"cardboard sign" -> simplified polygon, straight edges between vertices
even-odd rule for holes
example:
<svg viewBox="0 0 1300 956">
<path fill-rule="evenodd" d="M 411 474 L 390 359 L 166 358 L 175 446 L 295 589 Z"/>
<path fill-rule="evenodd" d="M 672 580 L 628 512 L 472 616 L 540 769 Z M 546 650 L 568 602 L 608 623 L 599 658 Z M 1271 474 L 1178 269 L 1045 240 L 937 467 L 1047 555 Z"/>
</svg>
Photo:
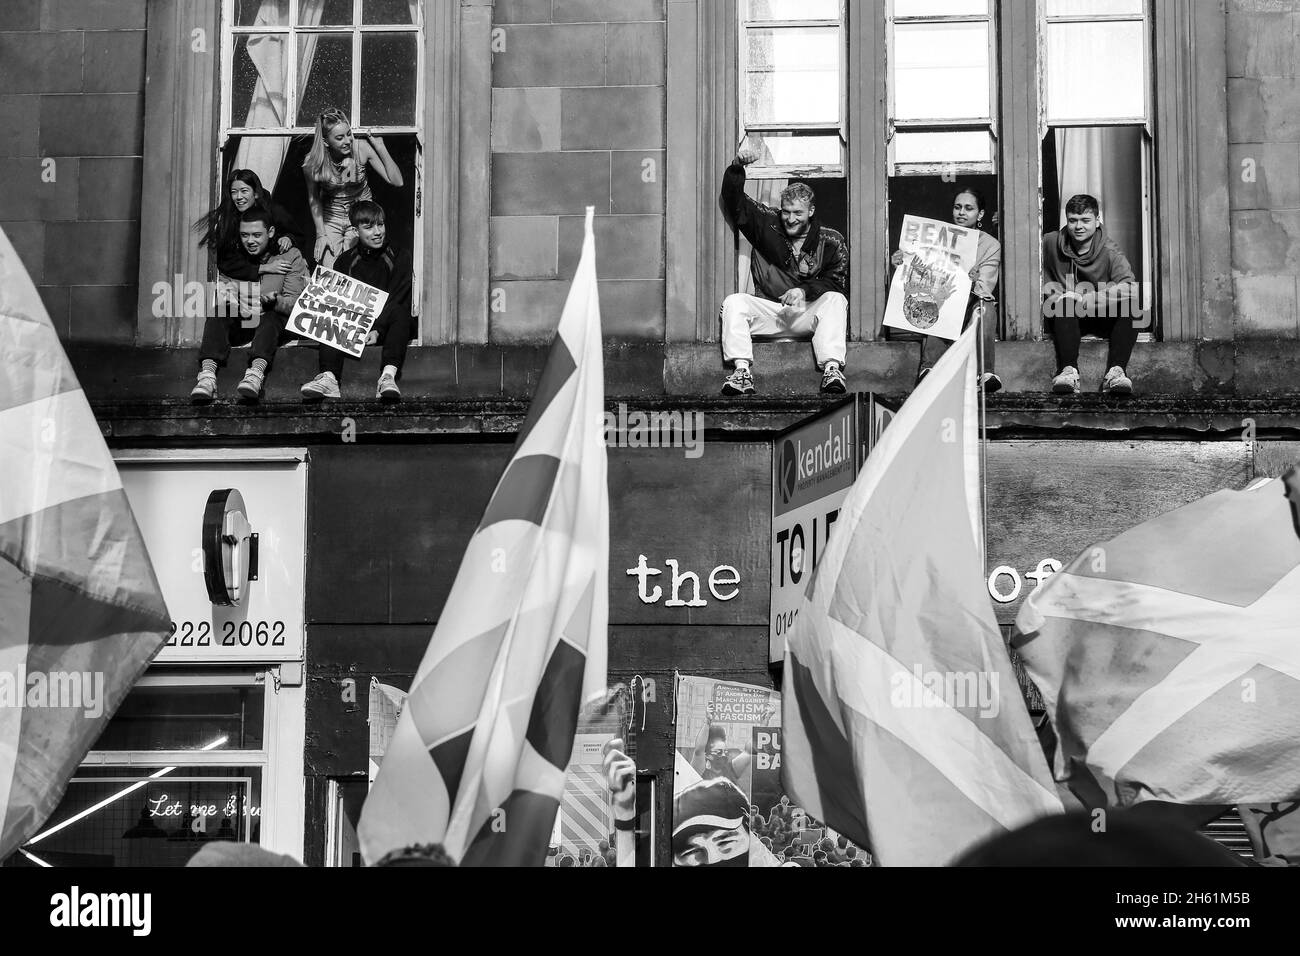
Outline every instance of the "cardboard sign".
<svg viewBox="0 0 1300 956">
<path fill-rule="evenodd" d="M 286 328 L 290 332 L 339 350 L 355 358 L 361 357 L 368 335 L 388 299 L 388 293 L 331 269 L 318 266 L 295 304 Z"/>
<path fill-rule="evenodd" d="M 886 326 L 954 340 L 960 335 L 972 286 L 969 273 L 977 261 L 978 231 L 949 223 L 908 215 L 904 219 L 900 245 L 905 260 L 893 275 L 884 322 Z"/>
</svg>

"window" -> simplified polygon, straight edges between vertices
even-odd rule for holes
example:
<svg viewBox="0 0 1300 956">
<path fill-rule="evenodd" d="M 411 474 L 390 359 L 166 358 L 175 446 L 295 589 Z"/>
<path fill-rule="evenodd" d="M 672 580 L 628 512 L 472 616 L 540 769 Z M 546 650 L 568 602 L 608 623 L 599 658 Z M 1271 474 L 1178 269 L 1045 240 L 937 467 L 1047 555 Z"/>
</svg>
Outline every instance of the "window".
<svg viewBox="0 0 1300 956">
<path fill-rule="evenodd" d="M 762 145 L 762 157 L 750 170 L 751 179 L 844 176 L 846 156 L 846 98 L 845 16 L 842 0 L 741 0 L 740 73 L 739 95 L 741 131 Z"/>
<path fill-rule="evenodd" d="M 1088 194 L 1098 199 L 1105 233 L 1126 253 L 1141 284 L 1142 310 L 1152 309 L 1154 259 L 1152 218 L 1153 164 L 1151 50 L 1150 16 L 1145 0 L 1045 0 L 1043 101 L 1048 129 L 1042 146 L 1043 230 L 1058 230 L 1065 222 L 1065 205 L 1072 195 Z"/>
<path fill-rule="evenodd" d="M 42 829 L 4 864 L 8 866 L 182 866 L 208 841 L 269 842 L 263 826 L 263 806 L 271 816 L 280 809 L 264 793 L 277 775 L 272 753 L 277 703 L 263 674 L 229 672 L 184 675 L 149 673 L 131 690 L 71 780 L 63 798 Z"/>
<path fill-rule="evenodd" d="M 369 176 L 372 192 L 388 214 L 388 232 L 394 244 L 411 250 L 416 272 L 412 293 L 412 311 L 419 316 L 423 233 L 420 223 L 424 101 L 423 65 L 423 19 L 419 0 L 224 0 L 219 152 L 222 183 L 232 168 L 251 168 L 302 228 L 309 253 L 313 231 L 301 165 L 310 144 L 317 116 L 324 109 L 335 106 L 346 111 L 355 129 L 381 137 L 403 174 L 404 186 L 394 189 L 374 175 Z"/>
<path fill-rule="evenodd" d="M 890 175 L 990 174 L 994 173 L 996 99 L 996 36 L 989 0 L 893 0 L 890 36 L 889 75 Z"/>
</svg>

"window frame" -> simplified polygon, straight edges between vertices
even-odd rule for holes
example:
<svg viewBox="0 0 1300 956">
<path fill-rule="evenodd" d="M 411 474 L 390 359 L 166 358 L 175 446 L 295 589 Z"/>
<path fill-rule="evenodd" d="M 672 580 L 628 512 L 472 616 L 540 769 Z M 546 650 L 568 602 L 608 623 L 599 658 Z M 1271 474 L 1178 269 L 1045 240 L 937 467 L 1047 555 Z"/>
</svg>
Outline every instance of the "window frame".
<svg viewBox="0 0 1300 956">
<path fill-rule="evenodd" d="M 414 322 L 415 345 L 424 345 L 426 331 L 422 319 L 423 292 L 425 283 L 425 236 L 423 227 L 423 184 L 425 163 L 426 67 L 425 0 L 417 2 L 415 24 L 363 24 L 363 0 L 353 0 L 353 23 L 347 24 L 303 26 L 298 23 L 301 0 L 288 0 L 288 23 L 274 26 L 235 25 L 235 0 L 221 0 L 220 23 L 220 66 L 217 80 L 218 114 L 213 202 L 220 202 L 221 173 L 231 140 L 253 137 L 292 138 L 313 135 L 315 126 L 289 125 L 278 127 L 233 126 L 233 73 L 236 41 L 239 36 L 279 35 L 288 37 L 286 71 L 286 116 L 298 119 L 298 38 L 304 36 L 352 36 L 351 101 L 346 112 L 356 128 L 378 136 L 412 136 L 414 141 L 412 259 L 413 264 L 411 311 Z M 368 126 L 358 122 L 361 96 L 362 44 L 365 34 L 408 34 L 416 38 L 416 100 L 413 112 L 415 123 Z"/>
<path fill-rule="evenodd" d="M 785 164 L 763 165 L 755 163 L 747 171 L 748 179 L 764 179 L 830 178 L 847 177 L 850 163 L 848 136 L 849 91 L 848 86 L 848 35 L 850 30 L 847 0 L 838 0 L 839 15 L 838 19 L 780 20 L 748 20 L 745 15 L 752 0 L 737 0 L 737 17 L 738 27 L 736 101 L 738 132 L 737 145 L 753 134 L 796 133 L 820 133 L 839 136 L 840 160 L 838 164 L 806 165 Z M 747 123 L 745 115 L 749 84 L 747 37 L 750 31 L 757 29 L 818 29 L 833 28 L 838 29 L 841 54 L 839 58 L 839 115 L 836 123 Z"/>
<path fill-rule="evenodd" d="M 999 119 L 1001 108 L 998 10 L 994 0 L 987 0 L 984 14 L 896 15 L 896 0 L 889 0 L 886 26 L 887 100 L 886 106 L 888 151 L 886 176 L 931 176 L 953 173 L 959 175 L 997 175 L 999 163 Z M 989 115 L 975 118 L 940 117 L 901 120 L 897 118 L 895 70 L 897 61 L 895 30 L 898 25 L 943 24 L 948 23 L 982 23 L 987 25 L 987 46 Z M 934 133 L 984 131 L 989 135 L 990 161 L 971 161 L 924 163 L 901 163 L 896 160 L 897 133 Z"/>
</svg>

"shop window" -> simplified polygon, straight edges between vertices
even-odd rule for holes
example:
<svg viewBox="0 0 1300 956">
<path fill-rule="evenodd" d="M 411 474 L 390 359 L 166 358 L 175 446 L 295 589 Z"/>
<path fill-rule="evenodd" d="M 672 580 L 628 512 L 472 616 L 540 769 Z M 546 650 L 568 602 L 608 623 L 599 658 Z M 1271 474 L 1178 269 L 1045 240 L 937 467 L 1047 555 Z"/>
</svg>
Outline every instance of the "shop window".
<svg viewBox="0 0 1300 956">
<path fill-rule="evenodd" d="M 1048 128 L 1042 147 L 1043 231 L 1059 229 L 1065 224 L 1065 205 L 1071 196 L 1085 193 L 1098 199 L 1104 232 L 1125 252 L 1141 285 L 1142 309 L 1154 317 L 1153 143 L 1150 16 L 1145 0 L 1045 0 L 1043 98 Z M 1158 330 L 1148 327 L 1148 339 Z"/>
<path fill-rule="evenodd" d="M 253 169 L 274 198 L 294 217 L 303 232 L 307 254 L 312 251 L 314 232 L 302 167 L 320 111 L 333 107 L 346 111 L 355 132 L 381 137 L 402 174 L 404 186 L 393 188 L 368 168 L 369 188 L 387 213 L 388 233 L 393 243 L 411 250 L 415 269 L 412 308 L 418 316 L 422 273 L 421 187 L 424 101 L 423 22 L 419 0 L 224 0 L 222 46 L 220 165 L 223 184 L 232 168 Z"/>
<path fill-rule="evenodd" d="M 182 866 L 209 841 L 260 843 L 262 836 L 263 785 L 271 765 L 266 738 L 269 721 L 265 683 L 252 673 L 208 673 L 200 675 L 146 675 L 130 692 L 68 784 L 62 800 L 39 832 L 3 863 L 6 867 L 109 866 Z"/>
</svg>

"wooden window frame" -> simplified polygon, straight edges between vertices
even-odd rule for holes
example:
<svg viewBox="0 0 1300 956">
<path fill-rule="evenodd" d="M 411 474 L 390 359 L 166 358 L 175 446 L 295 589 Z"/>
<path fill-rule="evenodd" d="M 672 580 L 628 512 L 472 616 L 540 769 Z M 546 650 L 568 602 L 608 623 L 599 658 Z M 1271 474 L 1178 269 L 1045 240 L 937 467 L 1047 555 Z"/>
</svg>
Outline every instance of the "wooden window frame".
<svg viewBox="0 0 1300 956">
<path fill-rule="evenodd" d="M 1151 0 L 1154 149 L 1155 272 L 1164 341 L 1230 340 L 1233 328 L 1227 185 L 1226 16 L 1220 4 Z M 668 342 L 717 342 L 718 311 L 735 271 L 735 242 L 717 207 L 721 178 L 736 150 L 738 41 L 736 0 L 668 0 L 667 225 Z M 1003 250 L 1001 291 L 1007 339 L 1041 340 L 1041 144 L 1047 128 L 1042 102 L 1040 4 L 1035 0 L 999 0 L 994 17 L 999 33 L 999 208 Z M 851 282 L 850 339 L 866 342 L 877 337 L 887 293 L 887 221 L 886 217 L 888 104 L 884 65 L 887 61 L 887 8 L 878 4 L 854 4 L 848 16 L 848 130 Z"/>
<path fill-rule="evenodd" d="M 412 292 L 422 301 L 421 333 L 423 345 L 487 341 L 487 249 L 490 131 L 484 118 L 490 115 L 492 0 L 422 0 L 424 31 L 421 125 L 426 146 L 417 176 L 417 223 L 427 264 L 421 288 Z M 143 347 L 197 347 L 201 335 L 203 319 L 153 316 L 153 285 L 160 281 L 204 281 L 211 276 L 207 252 L 199 248 L 190 224 L 211 205 L 218 186 L 217 146 L 222 130 L 219 86 L 222 44 L 221 0 L 147 0 L 147 65 L 139 286 L 136 344 Z M 484 251 L 461 262 L 460 248 Z"/>
</svg>

